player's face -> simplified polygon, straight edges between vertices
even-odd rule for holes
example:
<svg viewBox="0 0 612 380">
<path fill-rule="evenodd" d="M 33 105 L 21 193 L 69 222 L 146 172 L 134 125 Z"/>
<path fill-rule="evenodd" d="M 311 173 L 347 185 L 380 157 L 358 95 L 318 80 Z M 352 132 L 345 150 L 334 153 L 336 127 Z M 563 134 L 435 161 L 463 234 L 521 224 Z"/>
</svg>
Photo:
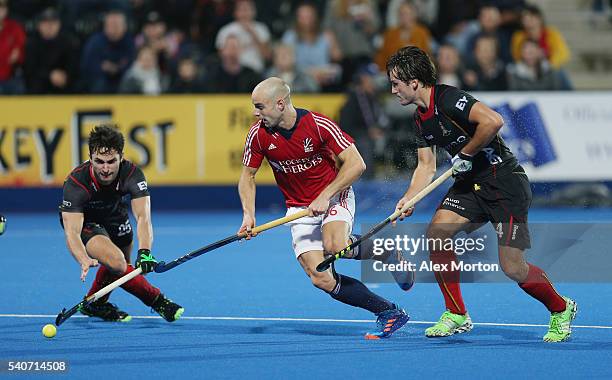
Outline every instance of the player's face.
<svg viewBox="0 0 612 380">
<path fill-rule="evenodd" d="M 416 97 L 416 89 L 418 86 L 418 81 L 414 80 L 410 80 L 408 83 L 404 82 L 397 77 L 395 71 L 391 71 L 389 75 L 389 79 L 391 86 L 391 92 L 398 97 L 399 101 L 401 105 L 406 105 L 411 104 L 415 101 Z"/>
<path fill-rule="evenodd" d="M 252 98 L 254 109 L 253 114 L 257 119 L 261 120 L 264 125 L 269 128 L 278 126 L 282 116 L 282 112 L 278 109 L 277 104 L 268 99 L 265 99 L 257 94 L 254 94 Z"/>
<path fill-rule="evenodd" d="M 114 150 L 108 150 L 101 152 L 99 151 L 92 153 L 90 158 L 94 173 L 100 182 L 105 185 L 112 183 L 118 175 L 121 159 L 121 155 L 113 149 Z"/>
</svg>

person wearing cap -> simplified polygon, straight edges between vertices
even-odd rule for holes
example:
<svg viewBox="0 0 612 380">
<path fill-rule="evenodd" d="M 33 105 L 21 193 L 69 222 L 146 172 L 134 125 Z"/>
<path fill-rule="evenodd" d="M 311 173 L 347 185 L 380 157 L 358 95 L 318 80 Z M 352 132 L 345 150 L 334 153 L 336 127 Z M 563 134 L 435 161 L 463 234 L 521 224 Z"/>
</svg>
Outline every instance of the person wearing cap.
<svg viewBox="0 0 612 380">
<path fill-rule="evenodd" d="M 17 68 L 24 63 L 24 51 L 26 36 L 23 27 L 17 22 L 8 18 L 8 0 L 0 0 L 0 95 L 11 94 L 18 94 L 23 92 L 23 84 L 21 79 L 18 75 Z"/>
<path fill-rule="evenodd" d="M 72 92 L 75 75 L 76 59 L 76 43 L 74 39 L 61 31 L 62 23 L 56 10 L 52 8 L 47 8 L 38 16 L 36 25 L 37 33 L 28 39 L 26 47 L 25 74 L 27 92 L 31 94 L 63 94 Z"/>
</svg>

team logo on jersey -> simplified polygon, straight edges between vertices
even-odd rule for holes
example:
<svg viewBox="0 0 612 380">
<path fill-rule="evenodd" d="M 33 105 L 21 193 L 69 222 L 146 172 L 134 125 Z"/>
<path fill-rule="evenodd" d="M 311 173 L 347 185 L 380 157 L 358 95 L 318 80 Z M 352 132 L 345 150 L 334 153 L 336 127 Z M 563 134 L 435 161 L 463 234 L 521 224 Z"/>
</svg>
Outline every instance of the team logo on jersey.
<svg viewBox="0 0 612 380">
<path fill-rule="evenodd" d="M 312 152 L 314 149 L 311 138 L 307 138 L 303 140 L 304 152 L 309 153 L 307 152 Z"/>
<path fill-rule="evenodd" d="M 278 149 L 277 148 L 273 143 L 272 143 L 271 143 L 268 148 L 268 150 Z"/>
<path fill-rule="evenodd" d="M 425 139 L 427 140 L 431 140 L 435 137 L 432 135 L 428 135 L 424 137 L 426 138 Z"/>
<path fill-rule="evenodd" d="M 440 129 L 441 129 L 442 133 L 443 136 L 447 136 L 451 134 L 451 131 L 449 129 L 445 128 L 442 122 L 438 121 Z"/>
<path fill-rule="evenodd" d="M 467 96 L 463 96 L 463 97 L 459 99 L 455 105 L 455 107 L 463 111 L 468 101 L 466 97 Z"/>
<path fill-rule="evenodd" d="M 137 184 L 138 188 L 142 191 L 147 190 L 147 185 L 146 181 L 141 181 L 143 182 L 138 182 Z"/>
</svg>

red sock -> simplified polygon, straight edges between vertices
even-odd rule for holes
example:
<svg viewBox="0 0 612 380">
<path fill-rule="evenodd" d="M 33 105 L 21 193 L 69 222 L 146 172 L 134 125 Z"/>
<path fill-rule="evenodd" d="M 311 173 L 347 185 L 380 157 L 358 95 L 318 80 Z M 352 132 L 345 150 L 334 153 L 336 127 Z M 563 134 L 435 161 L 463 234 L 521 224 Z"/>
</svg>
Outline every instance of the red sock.
<svg viewBox="0 0 612 380">
<path fill-rule="evenodd" d="M 139 275 L 134 278 L 121 286 L 124 289 L 141 300 L 146 306 L 151 306 L 160 293 L 159 289 L 153 286 L 147 281 L 143 275 Z M 128 265 L 125 273 L 117 278 L 121 277 L 135 270 L 131 265 Z"/>
<path fill-rule="evenodd" d="M 97 271 L 96 276 L 92 285 L 86 296 L 90 296 L 109 284 L 113 281 L 113 276 L 111 272 L 104 265 L 100 265 Z M 110 296 L 110 292 L 104 296 L 100 298 L 100 303 L 106 302 Z"/>
<path fill-rule="evenodd" d="M 466 314 L 466 309 L 462 297 L 460 286 L 460 272 L 457 270 L 451 270 L 451 262 L 455 262 L 456 258 L 454 251 L 450 250 L 445 250 L 441 251 L 432 251 L 430 255 L 431 261 L 432 263 L 437 264 L 446 265 L 447 271 L 435 271 L 436 279 L 444 297 L 446 308 L 451 312 L 455 314 Z"/>
<path fill-rule="evenodd" d="M 566 306 L 566 302 L 556 291 L 544 272 L 538 267 L 528 263 L 529 269 L 527 279 L 518 285 L 527 293 L 534 298 L 538 300 L 546 306 L 550 312 L 560 312 L 565 310 Z"/>
</svg>

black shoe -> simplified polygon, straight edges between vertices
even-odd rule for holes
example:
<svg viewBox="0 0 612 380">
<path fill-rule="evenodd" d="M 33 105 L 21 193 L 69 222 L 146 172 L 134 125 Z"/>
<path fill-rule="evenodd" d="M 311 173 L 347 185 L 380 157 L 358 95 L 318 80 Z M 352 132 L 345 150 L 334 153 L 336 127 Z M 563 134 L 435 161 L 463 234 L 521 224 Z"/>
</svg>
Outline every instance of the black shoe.
<svg viewBox="0 0 612 380">
<path fill-rule="evenodd" d="M 151 306 L 152 309 L 154 310 L 168 322 L 172 322 L 178 320 L 182 315 L 184 311 L 183 307 L 175 303 L 160 293 L 159 295 Z"/>
<path fill-rule="evenodd" d="M 80 312 L 85 315 L 92 317 L 97 317 L 103 319 L 104 321 L 119 322 L 128 322 L 133 318 L 125 312 L 120 310 L 116 305 L 109 302 L 102 302 L 100 303 L 96 301 L 88 305 L 86 305 L 80 308 Z"/>
</svg>

